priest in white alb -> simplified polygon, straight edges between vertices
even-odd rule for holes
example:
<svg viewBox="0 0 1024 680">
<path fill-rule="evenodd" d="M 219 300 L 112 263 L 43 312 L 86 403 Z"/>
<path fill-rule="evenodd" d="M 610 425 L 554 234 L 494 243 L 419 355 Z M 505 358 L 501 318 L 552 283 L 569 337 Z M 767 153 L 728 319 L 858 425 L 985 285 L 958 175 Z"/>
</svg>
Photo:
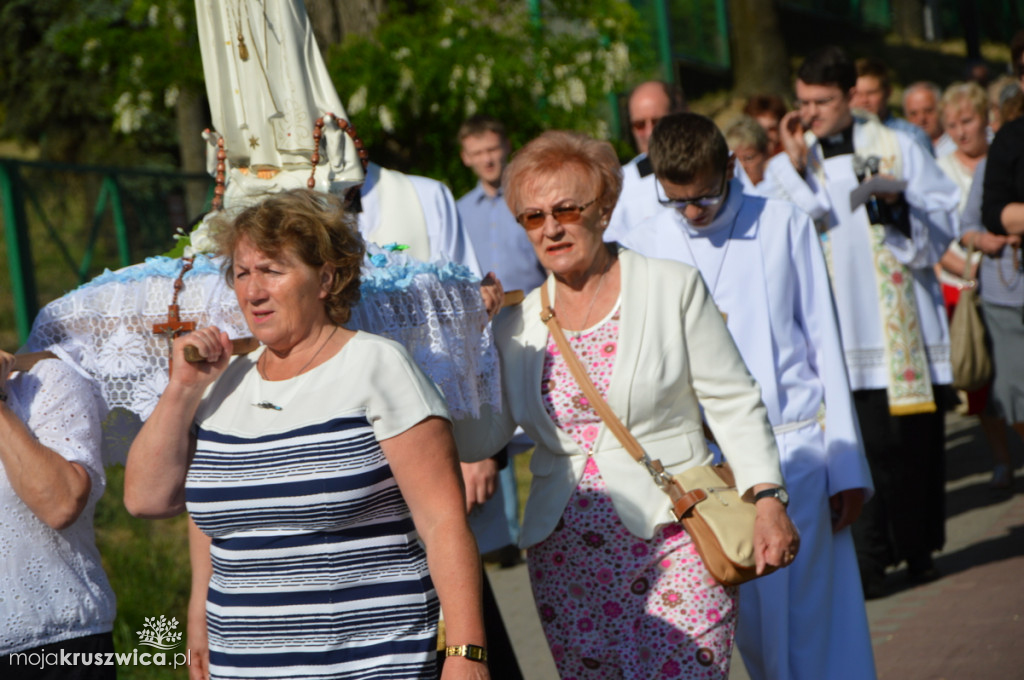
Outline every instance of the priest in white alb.
<svg viewBox="0 0 1024 680">
<path fill-rule="evenodd" d="M 737 644 L 752 679 L 803 678 L 870 680 L 875 677 L 872 649 L 850 527 L 873 488 L 851 399 L 824 259 L 810 218 L 789 203 L 744 194 L 724 137 L 709 118 L 684 112 L 663 118 L 652 135 L 649 151 L 662 205 L 672 208 L 637 226 L 621 242 L 645 255 L 676 260 L 698 268 L 749 369 L 760 386 L 779 447 L 785 485 L 784 502 L 801 535 L 801 553 L 790 567 L 741 586 Z"/>
<path fill-rule="evenodd" d="M 885 595 L 885 567 L 907 561 L 907 577 L 913 584 L 938 577 L 931 553 L 942 548 L 945 536 L 943 396 L 951 379 L 948 329 L 941 291 L 932 268 L 956 236 L 957 188 L 913 138 L 884 126 L 875 117 L 856 115 L 849 106 L 857 76 L 854 65 L 840 48 L 826 47 L 809 56 L 799 70 L 796 88 L 798 110 L 784 116 L 781 132 L 785 150 L 773 158 L 758 191 L 792 200 L 816 221 L 829 270 L 849 376 L 876 492 L 853 529 L 866 597 Z M 851 193 L 865 182 L 888 182 L 860 201 Z"/>
</svg>

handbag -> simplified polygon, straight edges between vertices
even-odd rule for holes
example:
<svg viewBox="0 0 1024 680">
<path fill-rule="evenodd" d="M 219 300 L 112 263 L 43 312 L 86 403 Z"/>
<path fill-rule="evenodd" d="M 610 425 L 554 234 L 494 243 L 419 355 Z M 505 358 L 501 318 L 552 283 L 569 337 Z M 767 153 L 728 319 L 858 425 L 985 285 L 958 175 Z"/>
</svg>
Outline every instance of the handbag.
<svg viewBox="0 0 1024 680">
<path fill-rule="evenodd" d="M 969 284 L 962 288 L 950 322 L 950 338 L 951 360 L 953 377 L 952 386 L 957 389 L 968 391 L 979 389 L 991 380 L 993 373 L 992 362 L 988 347 L 985 328 L 981 316 L 977 295 L 977 280 L 969 276 L 971 256 L 974 250 L 973 245 L 968 245 L 965 269 L 963 277 Z"/>
<path fill-rule="evenodd" d="M 545 283 L 541 288 L 541 319 L 547 326 L 577 383 L 606 425 L 630 455 L 647 469 L 656 484 L 671 499 L 673 516 L 681 523 L 690 536 L 709 573 L 720 583 L 727 586 L 738 585 L 775 571 L 775 567 L 766 564 L 762 575 L 756 572 L 754 544 L 754 527 L 756 516 L 754 503 L 743 500 L 736 488 L 733 474 L 729 464 L 693 466 L 672 476 L 667 473 L 659 460 L 652 460 L 602 397 L 566 338 L 549 303 L 548 289 Z"/>
</svg>

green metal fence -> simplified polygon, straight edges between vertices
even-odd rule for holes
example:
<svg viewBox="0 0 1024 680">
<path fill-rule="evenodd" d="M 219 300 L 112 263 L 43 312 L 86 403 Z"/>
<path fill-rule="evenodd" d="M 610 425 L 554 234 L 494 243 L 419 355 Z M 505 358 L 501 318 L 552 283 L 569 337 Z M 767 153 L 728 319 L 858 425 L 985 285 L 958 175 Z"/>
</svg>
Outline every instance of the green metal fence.
<svg viewBox="0 0 1024 680">
<path fill-rule="evenodd" d="M 212 190 L 212 178 L 203 174 L 185 174 L 172 171 L 77 165 L 0 158 L 0 198 L 10 295 L 0 295 L 0 321 L 6 327 L 12 315 L 19 344 L 25 340 L 40 306 L 109 268 L 123 267 L 174 247 L 173 231 L 189 224 L 194 215 L 189 213 L 187 195 L 206 197 L 207 209 Z"/>
</svg>

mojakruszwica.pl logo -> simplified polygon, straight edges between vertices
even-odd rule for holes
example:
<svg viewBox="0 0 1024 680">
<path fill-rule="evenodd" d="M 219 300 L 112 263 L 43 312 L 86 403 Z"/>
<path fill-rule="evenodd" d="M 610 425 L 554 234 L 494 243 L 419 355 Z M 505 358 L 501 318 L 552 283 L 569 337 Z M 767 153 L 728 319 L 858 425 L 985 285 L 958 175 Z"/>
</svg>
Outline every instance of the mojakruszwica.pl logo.
<svg viewBox="0 0 1024 680">
<path fill-rule="evenodd" d="M 56 666 L 98 666 L 102 665 L 115 666 L 165 666 L 176 668 L 190 666 L 191 656 L 190 650 L 172 652 L 182 644 L 182 633 L 176 630 L 179 624 L 176 618 L 167 619 L 163 614 L 158 617 L 145 617 L 143 628 L 137 632 L 140 646 L 153 648 L 159 651 L 135 648 L 128 652 L 90 653 L 69 652 L 62 650 L 48 651 L 44 648 L 37 652 L 15 652 L 10 654 L 10 665 L 44 668 Z"/>
</svg>

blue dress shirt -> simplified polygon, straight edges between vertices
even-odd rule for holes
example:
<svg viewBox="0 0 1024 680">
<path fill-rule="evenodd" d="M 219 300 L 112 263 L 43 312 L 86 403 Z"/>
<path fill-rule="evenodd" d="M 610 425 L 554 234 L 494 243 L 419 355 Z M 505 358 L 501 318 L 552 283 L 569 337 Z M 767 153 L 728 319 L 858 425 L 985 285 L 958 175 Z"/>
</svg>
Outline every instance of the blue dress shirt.
<svg viewBox="0 0 1024 680">
<path fill-rule="evenodd" d="M 539 261 L 523 227 L 517 223 L 500 192 L 492 199 L 484 190 L 481 182 L 476 187 L 457 201 L 457 209 L 462 223 L 469 235 L 482 272 L 495 271 L 505 290 L 520 289 L 527 293 L 541 284 L 547 276 Z"/>
</svg>

